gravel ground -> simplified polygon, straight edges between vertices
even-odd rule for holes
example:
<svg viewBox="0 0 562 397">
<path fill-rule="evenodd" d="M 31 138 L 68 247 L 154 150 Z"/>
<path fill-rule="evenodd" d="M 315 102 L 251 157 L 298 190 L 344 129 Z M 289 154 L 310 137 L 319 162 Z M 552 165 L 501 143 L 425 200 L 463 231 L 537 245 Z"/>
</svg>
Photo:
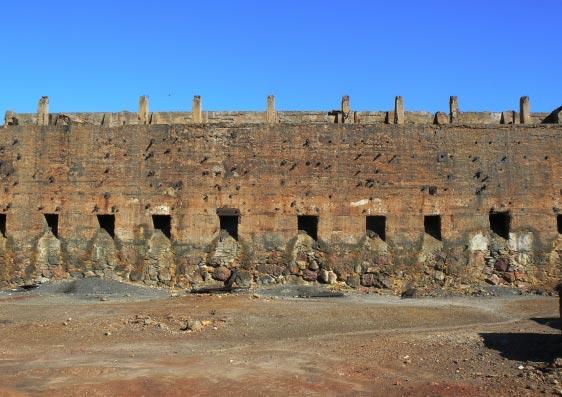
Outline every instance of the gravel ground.
<svg viewBox="0 0 562 397">
<path fill-rule="evenodd" d="M 0 396 L 43 395 L 117 396 L 122 395 L 351 395 L 427 395 L 466 396 L 559 394 L 561 389 L 562 346 L 557 298 L 540 296 L 452 297 L 405 299 L 348 292 L 344 295 L 306 286 L 287 286 L 234 293 L 172 296 L 171 291 L 151 289 L 99 279 L 87 279 L 43 285 L 28 291 L 3 291 L 0 297 Z"/>
</svg>

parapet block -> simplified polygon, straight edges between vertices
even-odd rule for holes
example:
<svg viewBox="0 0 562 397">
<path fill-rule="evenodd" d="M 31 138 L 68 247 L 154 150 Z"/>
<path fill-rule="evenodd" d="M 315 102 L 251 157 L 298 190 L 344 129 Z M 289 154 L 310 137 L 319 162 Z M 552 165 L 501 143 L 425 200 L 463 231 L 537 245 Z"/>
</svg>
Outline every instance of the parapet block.
<svg viewBox="0 0 562 397">
<path fill-rule="evenodd" d="M 528 96 L 524 96 L 520 98 L 520 123 L 523 124 L 527 124 L 529 123 L 531 118 L 530 105 L 530 99 Z"/>
<path fill-rule="evenodd" d="M 267 106 L 266 121 L 269 123 L 274 124 L 272 123 L 277 123 L 278 121 L 277 115 L 275 107 L 275 96 L 271 95 L 269 95 L 267 99 Z"/>
<path fill-rule="evenodd" d="M 192 113 L 192 121 L 195 123 L 202 123 L 203 121 L 202 108 L 202 100 L 200 96 L 194 96 L 193 100 Z"/>
<path fill-rule="evenodd" d="M 148 97 L 146 96 L 141 96 L 139 99 L 139 114 L 138 118 L 140 124 L 149 124 L 149 106 Z"/>
<path fill-rule="evenodd" d="M 49 125 L 49 99 L 47 96 L 43 96 L 39 101 L 38 107 L 37 120 L 37 124 L 43 126 Z"/>
<path fill-rule="evenodd" d="M 404 102 L 403 98 L 400 96 L 396 96 L 395 99 L 394 120 L 394 124 L 398 124 L 401 125 L 405 123 Z"/>
</svg>

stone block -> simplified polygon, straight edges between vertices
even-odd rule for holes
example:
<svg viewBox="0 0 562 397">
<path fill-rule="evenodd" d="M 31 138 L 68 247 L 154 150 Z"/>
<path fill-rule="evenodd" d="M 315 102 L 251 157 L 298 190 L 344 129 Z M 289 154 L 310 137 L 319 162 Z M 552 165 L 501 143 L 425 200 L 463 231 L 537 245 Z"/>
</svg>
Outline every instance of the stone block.
<svg viewBox="0 0 562 397">
<path fill-rule="evenodd" d="M 402 96 L 397 96 L 395 97 L 394 118 L 394 124 L 404 125 L 405 121 L 404 101 Z"/>
<path fill-rule="evenodd" d="M 192 121 L 195 123 L 202 123 L 203 121 L 202 108 L 202 100 L 201 96 L 194 96 L 193 100 L 192 113 Z"/>
<path fill-rule="evenodd" d="M 531 110 L 530 99 L 528 96 L 524 96 L 520 98 L 520 123 L 523 124 L 527 124 L 530 122 L 531 118 Z"/>
<path fill-rule="evenodd" d="M 139 110 L 138 115 L 139 123 L 142 124 L 149 124 L 149 101 L 147 96 L 141 96 L 139 99 Z"/>
<path fill-rule="evenodd" d="M 43 96 L 39 101 L 38 108 L 37 120 L 37 124 L 43 126 L 49 125 L 49 99 L 47 96 Z"/>
<path fill-rule="evenodd" d="M 455 123 L 458 122 L 459 105 L 457 96 L 450 96 L 449 103 L 449 118 L 451 123 Z"/>
<path fill-rule="evenodd" d="M 267 108 L 266 119 L 267 123 L 277 123 L 278 121 L 277 115 L 275 107 L 275 96 L 271 95 L 270 94 L 267 98 Z"/>
<path fill-rule="evenodd" d="M 436 112 L 434 118 L 434 124 L 438 125 L 442 125 L 449 124 L 449 117 L 443 112 Z"/>
</svg>

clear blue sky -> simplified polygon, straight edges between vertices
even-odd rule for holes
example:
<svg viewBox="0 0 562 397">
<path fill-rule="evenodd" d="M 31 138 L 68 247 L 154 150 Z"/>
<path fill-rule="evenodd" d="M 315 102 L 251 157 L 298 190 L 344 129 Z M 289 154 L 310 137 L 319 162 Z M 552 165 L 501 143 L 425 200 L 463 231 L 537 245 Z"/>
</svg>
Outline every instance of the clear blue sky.
<svg viewBox="0 0 562 397">
<path fill-rule="evenodd" d="M 129 1 L 107 0 L 40 1 L 8 1 L 2 5 L 0 68 L 0 111 L 35 112 L 40 95 L 49 95 L 52 111 L 102 111 L 137 110 L 139 95 L 149 95 L 151 110 L 190 110 L 193 94 L 203 95 L 204 110 L 264 110 L 267 94 L 276 94 L 278 110 L 330 110 L 338 107 L 343 94 L 350 94 L 353 108 L 359 110 L 384 110 L 392 108 L 394 95 L 404 95 L 407 110 L 447 110 L 449 95 L 458 95 L 461 110 L 500 110 L 517 109 L 520 95 L 531 95 L 532 111 L 549 111 L 562 104 L 562 0 L 381 1 L 276 1 Z"/>
</svg>

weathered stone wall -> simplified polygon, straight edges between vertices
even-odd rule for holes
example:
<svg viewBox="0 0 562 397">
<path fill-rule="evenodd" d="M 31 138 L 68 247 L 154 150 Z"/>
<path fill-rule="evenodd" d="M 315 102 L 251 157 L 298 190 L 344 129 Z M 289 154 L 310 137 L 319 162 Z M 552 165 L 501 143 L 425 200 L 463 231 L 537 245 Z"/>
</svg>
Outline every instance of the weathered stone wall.
<svg viewBox="0 0 562 397">
<path fill-rule="evenodd" d="M 556 219 L 562 207 L 562 125 L 465 125 L 461 123 L 440 125 L 299 123 L 148 125 L 103 126 L 71 123 L 67 125 L 18 125 L 0 129 L 0 212 L 6 214 L 6 237 L 0 239 L 0 280 L 3 285 L 20 284 L 42 278 L 101 275 L 158 285 L 186 287 L 195 284 L 234 281 L 238 284 L 313 281 L 402 290 L 407 286 L 466 288 L 482 282 L 530 287 L 552 287 L 558 279 L 562 241 Z M 239 209 L 238 242 L 219 228 L 218 208 Z M 508 240 L 490 232 L 489 211 L 511 211 L 511 227 Z M 366 215 L 386 215 L 386 242 L 366 232 Z M 319 216 L 317 241 L 298 231 L 297 214 Z M 441 241 L 424 232 L 424 215 L 441 215 Z M 171 215 L 171 239 L 153 227 L 152 214 Z M 97 214 L 115 214 L 115 239 L 99 227 Z M 58 238 L 50 232 L 44 217 L 43 213 L 59 215 Z"/>
<path fill-rule="evenodd" d="M 116 127 L 126 125 L 153 124 L 189 124 L 196 123 L 191 112 L 150 112 L 141 118 L 140 112 L 124 112 L 110 113 L 49 113 L 49 124 L 53 125 L 80 124 L 87 124 Z M 258 124 L 268 121 L 267 112 L 247 111 L 202 111 L 202 122 L 209 124 Z M 457 120 L 459 124 L 520 124 L 519 113 L 512 111 L 504 112 L 459 112 Z M 337 112 L 319 111 L 276 111 L 276 122 L 297 124 L 306 123 L 337 123 Z M 354 111 L 348 123 L 369 124 L 394 124 L 395 111 Z M 405 124 L 434 124 L 436 115 L 430 112 L 413 112 L 405 111 Z M 40 122 L 38 113 L 19 113 L 9 112 L 18 125 L 36 125 Z M 546 113 L 532 113 L 526 124 L 539 124 L 549 115 Z M 507 119 L 502 121 L 502 116 Z M 447 117 L 446 113 L 442 113 Z"/>
<path fill-rule="evenodd" d="M 49 97 L 42 97 L 39 102 L 37 113 L 17 113 L 13 111 L 6 111 L 3 125 L 69 125 L 76 124 L 115 127 L 126 125 L 193 124 L 224 124 L 237 125 L 241 124 L 284 123 L 299 124 L 303 123 L 376 124 L 416 124 L 420 125 L 467 124 L 481 125 L 486 124 L 562 124 L 562 106 L 550 113 L 531 113 L 531 105 L 529 97 L 520 97 L 519 112 L 509 110 L 501 112 L 463 112 L 459 110 L 459 102 L 456 96 L 450 96 L 448 113 L 440 111 L 435 113 L 406 111 L 403 97 L 399 96 L 395 97 L 394 111 L 352 111 L 350 96 L 343 96 L 340 109 L 328 111 L 276 111 L 274 95 L 269 95 L 267 99 L 267 106 L 265 112 L 247 111 L 203 111 L 203 102 L 200 96 L 194 96 L 191 112 L 150 112 L 148 96 L 140 96 L 138 112 L 115 112 L 49 113 Z"/>
</svg>

